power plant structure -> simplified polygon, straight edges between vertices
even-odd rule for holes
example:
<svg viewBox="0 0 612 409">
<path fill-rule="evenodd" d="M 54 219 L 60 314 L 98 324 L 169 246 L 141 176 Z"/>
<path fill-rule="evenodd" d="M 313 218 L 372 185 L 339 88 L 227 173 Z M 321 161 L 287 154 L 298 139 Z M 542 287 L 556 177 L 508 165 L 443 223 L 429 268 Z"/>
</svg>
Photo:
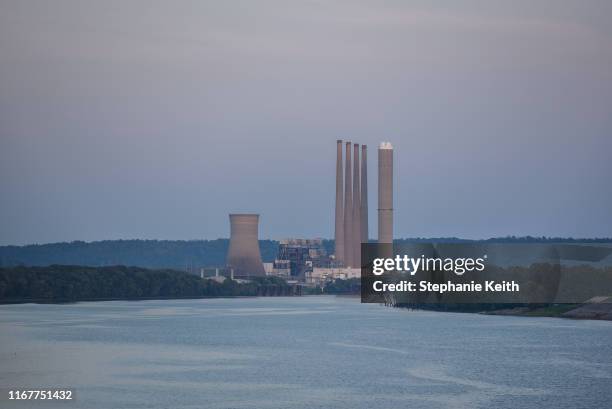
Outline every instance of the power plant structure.
<svg viewBox="0 0 612 409">
<path fill-rule="evenodd" d="M 334 232 L 335 246 L 334 258 L 325 251 L 322 239 L 289 239 L 280 242 L 278 256 L 273 263 L 268 263 L 268 273 L 275 275 L 302 280 L 310 273 L 312 280 L 316 281 L 316 277 L 326 280 L 343 274 L 351 278 L 361 266 L 361 244 L 369 242 L 368 209 L 367 146 L 337 139 L 336 164 L 335 220 Z M 226 266 L 232 277 L 244 278 L 262 276 L 266 275 L 260 252 L 258 238 L 259 214 L 230 214 L 231 233 Z M 393 244 L 393 146 L 388 142 L 382 142 L 378 149 L 378 244 Z M 219 276 L 220 269 L 215 268 L 215 277 Z"/>
<path fill-rule="evenodd" d="M 352 218 L 352 243 L 353 247 L 352 258 L 352 262 L 349 266 L 357 267 L 361 267 L 361 226 L 360 228 L 361 220 L 361 209 L 360 178 L 360 168 L 361 166 L 359 160 L 360 157 L 359 144 L 356 143 L 352 145 L 354 149 L 353 154 L 353 209 Z"/>
<path fill-rule="evenodd" d="M 344 203 L 343 188 L 344 184 L 342 155 L 343 141 L 341 140 L 337 140 L 337 150 L 336 173 L 336 186 L 335 209 L 335 230 L 334 234 L 335 246 L 335 256 L 337 261 L 343 262 L 345 250 L 344 239 L 344 221 L 343 217 L 344 211 Z"/>
<path fill-rule="evenodd" d="M 361 157 L 361 203 L 361 211 L 360 209 L 361 217 L 360 225 L 361 229 L 361 242 L 366 244 L 369 240 L 368 215 L 368 200 L 367 177 L 367 146 L 362 144 Z"/>
<path fill-rule="evenodd" d="M 232 269 L 234 277 L 242 277 L 265 276 L 265 273 L 260 252 L 258 238 L 258 230 L 259 214 L 229 214 L 231 230 L 229 248 L 226 263 L 228 267 Z"/>
<path fill-rule="evenodd" d="M 378 149 L 378 243 L 385 244 L 392 244 L 393 240 L 393 147 L 390 142 L 382 142 Z"/>
<path fill-rule="evenodd" d="M 314 239 L 305 239 L 292 238 L 288 239 L 280 240 L 278 250 L 277 256 L 272 266 L 272 273 L 275 275 L 298 279 L 304 281 L 306 273 L 313 271 L 313 268 L 339 268 L 339 262 L 329 256 L 322 239 L 318 238 Z"/>
<path fill-rule="evenodd" d="M 351 152 L 351 142 L 346 142 L 345 158 L 344 197 L 344 210 L 343 214 L 344 226 L 344 254 L 342 254 L 340 258 L 343 262 L 345 266 L 352 266 L 353 259 L 352 230 L 352 213 L 353 209 L 352 198 L 352 185 Z"/>
<path fill-rule="evenodd" d="M 335 233 L 335 257 L 337 261 L 342 262 L 345 267 L 360 267 L 361 261 L 361 242 L 368 242 L 368 215 L 367 192 L 367 146 L 362 144 L 360 156 L 360 145 L 356 143 L 345 142 L 344 170 L 343 174 L 342 140 L 337 140 L 336 182 Z"/>
</svg>

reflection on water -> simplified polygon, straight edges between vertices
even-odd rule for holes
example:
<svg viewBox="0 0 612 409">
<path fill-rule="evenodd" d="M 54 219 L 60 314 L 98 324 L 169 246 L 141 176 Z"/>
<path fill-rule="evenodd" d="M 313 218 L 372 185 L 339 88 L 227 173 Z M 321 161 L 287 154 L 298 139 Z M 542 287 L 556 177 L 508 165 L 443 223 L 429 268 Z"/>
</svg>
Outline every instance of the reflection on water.
<svg viewBox="0 0 612 409">
<path fill-rule="evenodd" d="M 407 407 L 434 408 L 493 407 L 499 408 L 574 407 L 607 407 L 612 399 L 612 322 L 509 317 L 398 310 L 371 304 L 360 304 L 356 298 L 322 297 L 262 298 L 81 303 L 66 305 L 0 305 L 0 388 L 64 387 L 77 389 L 77 402 L 70 407 L 95 408 L 164 408 L 169 407 L 218 408 L 388 408 Z M 4 399 L 0 407 L 12 407 Z"/>
</svg>

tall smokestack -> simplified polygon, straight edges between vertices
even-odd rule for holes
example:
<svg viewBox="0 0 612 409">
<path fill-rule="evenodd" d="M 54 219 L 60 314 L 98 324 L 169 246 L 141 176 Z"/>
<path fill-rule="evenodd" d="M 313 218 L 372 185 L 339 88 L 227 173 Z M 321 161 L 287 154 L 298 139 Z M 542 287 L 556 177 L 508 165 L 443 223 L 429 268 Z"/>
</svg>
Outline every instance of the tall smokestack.
<svg viewBox="0 0 612 409">
<path fill-rule="evenodd" d="M 352 215 L 353 207 L 352 200 L 351 153 L 351 143 L 346 141 L 345 158 L 345 176 L 344 213 L 344 258 L 345 266 L 352 266 L 353 256 L 352 233 Z"/>
<path fill-rule="evenodd" d="M 382 142 L 379 147 L 378 152 L 378 243 L 393 243 L 393 148 L 390 142 Z"/>
<path fill-rule="evenodd" d="M 342 157 L 342 140 L 337 140 L 337 152 L 336 175 L 336 187 L 335 210 L 335 232 L 334 236 L 335 240 L 335 256 L 337 261 L 344 261 L 345 246 L 344 243 L 344 217 L 343 208 L 344 204 L 343 193 L 343 180 Z"/>
<path fill-rule="evenodd" d="M 361 230 L 361 243 L 367 243 L 369 239 L 368 237 L 369 233 L 368 224 L 368 208 L 367 173 L 367 146 L 362 144 L 361 159 L 361 211 L 360 209 L 361 218 L 360 224 Z"/>
<path fill-rule="evenodd" d="M 361 217 L 360 213 L 361 209 L 360 182 L 360 163 L 359 144 L 355 143 L 353 146 L 353 200 L 352 227 L 352 234 L 353 258 L 352 267 L 358 267 L 361 265 L 360 260 L 361 248 L 360 250 L 361 236 L 361 232 L 360 221 Z"/>
<path fill-rule="evenodd" d="M 230 219 L 231 231 L 229 248 L 227 258 L 227 266 L 233 269 L 235 276 L 264 276 L 265 272 L 263 266 L 258 241 L 258 228 L 259 214 L 229 214 Z"/>
</svg>

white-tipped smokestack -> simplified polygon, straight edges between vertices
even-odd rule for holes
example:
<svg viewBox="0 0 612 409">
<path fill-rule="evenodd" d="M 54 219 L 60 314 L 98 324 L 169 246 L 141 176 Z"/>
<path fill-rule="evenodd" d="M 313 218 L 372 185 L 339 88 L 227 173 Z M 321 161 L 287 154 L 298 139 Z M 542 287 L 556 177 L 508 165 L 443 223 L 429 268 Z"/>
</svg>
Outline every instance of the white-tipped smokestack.
<svg viewBox="0 0 612 409">
<path fill-rule="evenodd" d="M 393 147 L 390 142 L 382 142 L 379 147 L 378 152 L 378 243 L 393 243 Z"/>
<path fill-rule="evenodd" d="M 361 263 L 360 260 L 361 248 L 360 250 L 361 236 L 361 226 L 360 228 L 361 217 L 360 213 L 361 209 L 360 178 L 360 159 L 359 144 L 355 143 L 353 146 L 353 201 L 352 226 L 352 244 L 353 248 L 352 261 L 352 267 L 360 267 Z"/>
<path fill-rule="evenodd" d="M 251 276 L 264 276 L 265 273 L 260 253 L 258 241 L 258 228 L 259 214 L 229 214 L 231 228 L 230 241 L 227 259 L 227 266 L 233 269 L 234 275 L 246 277 Z"/>
<path fill-rule="evenodd" d="M 344 210 L 343 187 L 342 150 L 342 140 L 337 140 L 337 151 L 336 174 L 336 187 L 335 210 L 335 232 L 334 236 L 335 242 L 335 256 L 337 261 L 344 261 L 345 246 L 344 245 Z"/>
<path fill-rule="evenodd" d="M 352 227 L 352 217 L 353 207 L 352 200 L 351 151 L 351 143 L 346 141 L 345 160 L 345 166 L 344 215 L 344 258 L 345 266 L 352 266 L 353 262 Z"/>
</svg>

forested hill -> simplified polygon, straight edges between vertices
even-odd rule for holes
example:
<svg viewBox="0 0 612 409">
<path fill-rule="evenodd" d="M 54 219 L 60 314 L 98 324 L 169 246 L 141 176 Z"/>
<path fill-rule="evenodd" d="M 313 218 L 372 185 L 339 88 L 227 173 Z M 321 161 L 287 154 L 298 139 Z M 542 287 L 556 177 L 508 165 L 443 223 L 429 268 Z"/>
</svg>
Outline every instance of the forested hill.
<svg viewBox="0 0 612 409">
<path fill-rule="evenodd" d="M 113 240 L 90 242 L 79 241 L 47 244 L 19 246 L 0 246 L 0 267 L 23 266 L 44 266 L 56 264 L 91 266 L 108 266 L 117 265 L 136 266 L 148 268 L 168 268 L 182 270 L 192 269 L 196 271 L 203 266 L 224 266 L 229 242 L 229 239 L 193 240 L 189 241 L 169 240 Z M 489 242 L 524 243 L 538 242 L 612 242 L 612 239 L 583 239 L 532 237 L 515 237 L 495 238 L 484 241 Z M 260 240 L 259 243 L 263 262 L 272 262 L 276 256 L 279 241 L 269 240 Z M 395 243 L 426 242 L 473 242 L 467 239 L 452 238 L 418 238 L 396 239 Z M 334 240 L 324 240 L 324 245 L 329 253 L 333 252 Z"/>
<path fill-rule="evenodd" d="M 168 240 L 114 240 L 90 242 L 75 241 L 68 243 L 60 243 L 20 246 L 0 246 L 0 267 L 6 267 L 22 265 L 31 266 L 43 266 L 56 264 L 92 266 L 108 266 L 117 265 L 136 266 L 148 268 L 170 268 L 184 270 L 191 268 L 198 269 L 203 266 L 224 266 L 229 243 L 228 239 L 211 240 L 172 241 Z M 270 240 L 260 240 L 260 247 L 263 261 L 272 261 L 277 253 L 278 242 Z"/>
</svg>

